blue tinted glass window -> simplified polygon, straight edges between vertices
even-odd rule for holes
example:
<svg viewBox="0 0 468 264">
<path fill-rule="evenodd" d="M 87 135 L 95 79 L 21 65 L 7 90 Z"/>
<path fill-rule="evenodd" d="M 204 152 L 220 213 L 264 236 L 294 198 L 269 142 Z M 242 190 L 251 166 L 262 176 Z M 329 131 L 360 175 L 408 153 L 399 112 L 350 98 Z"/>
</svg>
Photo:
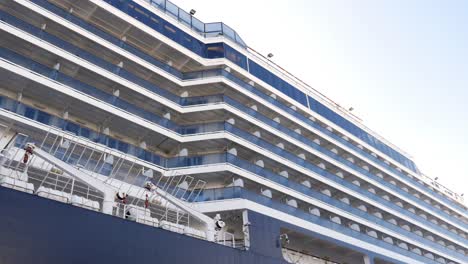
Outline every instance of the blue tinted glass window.
<svg viewBox="0 0 468 264">
<path fill-rule="evenodd" d="M 93 131 L 89 131 L 89 135 L 88 137 L 91 141 L 95 142 L 99 142 L 99 135 L 100 137 L 99 133 Z"/>
<path fill-rule="evenodd" d="M 80 136 L 88 138 L 90 137 L 91 131 L 87 128 L 82 127 L 80 130 Z"/>
<path fill-rule="evenodd" d="M 107 138 L 107 146 L 111 148 L 116 148 L 117 142 L 115 139 L 108 137 Z"/>
<path fill-rule="evenodd" d="M 224 45 L 221 43 L 212 43 L 214 44 L 209 44 L 205 45 L 206 47 L 206 56 L 209 58 L 223 58 L 224 56 Z"/>
<path fill-rule="evenodd" d="M 37 121 L 45 124 L 48 124 L 51 117 L 50 115 L 44 112 L 40 111 L 39 112 L 37 117 Z"/>
<path fill-rule="evenodd" d="M 65 121 L 64 120 L 54 116 L 51 116 L 48 124 L 55 127 L 63 129 L 62 128 L 64 127 L 65 123 Z"/>
<path fill-rule="evenodd" d="M 336 113 L 324 105 L 313 98 L 309 96 L 308 98 L 309 102 L 310 109 L 314 111 L 336 124 L 375 148 L 386 154 L 401 164 L 415 172 L 419 172 L 413 162 L 399 153 L 382 142 L 355 125 L 340 115 Z"/>
<path fill-rule="evenodd" d="M 1 99 L 0 103 L 0 107 L 10 111 L 13 111 L 14 107 L 15 109 L 16 102 L 8 98 L 4 97 L 0 97 Z"/>
<path fill-rule="evenodd" d="M 117 149 L 123 152 L 127 153 L 128 149 L 128 144 L 124 142 L 119 141 Z"/>
<path fill-rule="evenodd" d="M 278 90 L 307 107 L 307 98 L 305 94 L 296 88 L 272 73 L 267 70 L 253 61 L 250 60 L 248 61 L 250 73 Z"/>
<path fill-rule="evenodd" d="M 67 122 L 65 126 L 65 130 L 66 130 L 78 135 L 79 133 L 79 129 L 80 129 L 79 125 L 75 124 L 71 122 Z"/>
<path fill-rule="evenodd" d="M 161 24 L 159 19 L 160 18 L 153 15 L 151 15 L 149 21 L 149 26 L 154 29 L 158 31 L 161 31 Z"/>
<path fill-rule="evenodd" d="M 37 111 L 34 109 L 29 107 L 25 107 L 25 109 L 24 116 L 31 119 L 35 119 L 35 116 Z"/>
<path fill-rule="evenodd" d="M 185 47 L 189 49 L 191 49 L 192 45 L 192 38 L 187 35 L 188 34 L 183 34 L 180 38 L 182 43 L 181 44 Z"/>
<path fill-rule="evenodd" d="M 225 57 L 229 60 L 233 62 L 239 66 L 245 69 L 247 69 L 247 60 L 246 56 L 243 55 L 228 45 L 224 45 L 225 51 Z"/>
<path fill-rule="evenodd" d="M 163 31 L 164 35 L 165 35 L 170 38 L 174 40 L 176 39 L 176 34 L 178 30 L 173 26 L 167 23 L 165 23 L 163 27 Z"/>
<path fill-rule="evenodd" d="M 132 11 L 133 11 L 132 13 L 134 17 L 135 18 L 139 20 L 144 23 L 148 23 L 149 21 L 149 12 L 142 8 L 136 7 L 134 7 Z"/>
<path fill-rule="evenodd" d="M 151 153 L 147 151 L 143 151 L 143 159 L 147 161 L 152 162 L 152 153 Z"/>
</svg>

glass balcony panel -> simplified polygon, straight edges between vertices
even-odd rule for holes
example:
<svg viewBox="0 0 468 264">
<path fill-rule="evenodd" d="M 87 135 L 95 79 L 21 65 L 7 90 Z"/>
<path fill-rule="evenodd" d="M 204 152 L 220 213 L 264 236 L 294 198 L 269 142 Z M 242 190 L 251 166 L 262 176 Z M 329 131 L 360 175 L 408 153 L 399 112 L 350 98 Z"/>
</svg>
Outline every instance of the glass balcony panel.
<svg viewBox="0 0 468 264">
<path fill-rule="evenodd" d="M 205 26 L 205 32 L 208 33 L 221 33 L 222 31 L 222 23 L 216 22 L 214 23 L 206 23 Z"/>
<path fill-rule="evenodd" d="M 162 10 L 165 10 L 165 2 L 167 1 L 163 0 L 149 0 L 151 1 L 151 5 L 152 5 Z"/>
<path fill-rule="evenodd" d="M 181 9 L 179 9 L 179 21 L 186 25 L 186 26 L 191 27 L 192 27 L 192 23 L 191 20 L 192 16 L 188 13 L 185 11 Z"/>
<path fill-rule="evenodd" d="M 222 24 L 222 32 L 225 37 L 227 37 L 232 40 L 235 41 L 235 31 L 231 28 L 223 23 Z"/>
<path fill-rule="evenodd" d="M 192 28 L 195 30 L 200 33 L 204 33 L 205 31 L 205 24 L 198 19 L 194 17 L 192 17 Z"/>
<path fill-rule="evenodd" d="M 169 1 L 166 1 L 166 4 L 165 9 L 167 14 L 168 14 L 176 19 L 178 19 L 179 12 L 179 8 L 176 5 Z"/>
</svg>

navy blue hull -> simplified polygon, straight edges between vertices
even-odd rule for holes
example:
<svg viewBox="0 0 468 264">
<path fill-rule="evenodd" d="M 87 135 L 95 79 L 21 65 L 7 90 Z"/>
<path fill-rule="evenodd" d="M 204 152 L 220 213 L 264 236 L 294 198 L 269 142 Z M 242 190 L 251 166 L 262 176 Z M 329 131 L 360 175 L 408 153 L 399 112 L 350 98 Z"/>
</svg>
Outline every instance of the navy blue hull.
<svg viewBox="0 0 468 264">
<path fill-rule="evenodd" d="M 94 263 L 131 264 L 135 263 L 168 264 L 287 264 L 282 255 L 278 239 L 282 228 L 296 231 L 370 256 L 398 263 L 402 262 L 364 250 L 356 245 L 347 244 L 330 238 L 251 211 L 249 213 L 251 246 L 249 250 L 239 250 L 157 228 L 144 225 L 107 215 L 2 187 L 0 187 L 0 264 L 71 264 Z"/>
<path fill-rule="evenodd" d="M 61 263 L 118 263 L 127 264 L 131 263 L 198 264 L 238 264 L 257 264 L 261 263 L 282 264 L 287 262 L 282 260 L 280 250 L 274 242 L 256 249 L 246 250 L 234 249 L 160 229 L 131 222 L 125 220 L 16 191 L 0 187 L 0 264 L 16 264 L 45 263 L 50 264 Z M 264 241 L 272 241 L 275 235 L 271 232 L 271 238 L 263 237 Z"/>
</svg>

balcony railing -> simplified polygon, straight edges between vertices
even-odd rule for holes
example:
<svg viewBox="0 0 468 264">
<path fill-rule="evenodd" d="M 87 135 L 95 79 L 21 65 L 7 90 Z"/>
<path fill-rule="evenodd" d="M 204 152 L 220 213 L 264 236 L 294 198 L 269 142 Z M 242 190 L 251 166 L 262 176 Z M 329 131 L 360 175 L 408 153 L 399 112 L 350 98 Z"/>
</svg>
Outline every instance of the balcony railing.
<svg viewBox="0 0 468 264">
<path fill-rule="evenodd" d="M 171 2 L 166 0 L 144 0 L 151 5 L 157 8 L 191 29 L 198 34 L 207 38 L 214 37 L 223 36 L 228 38 L 238 44 L 244 48 L 248 47 L 235 30 L 225 24 L 221 22 L 209 23 L 204 23 L 187 12 L 183 10 Z"/>
</svg>

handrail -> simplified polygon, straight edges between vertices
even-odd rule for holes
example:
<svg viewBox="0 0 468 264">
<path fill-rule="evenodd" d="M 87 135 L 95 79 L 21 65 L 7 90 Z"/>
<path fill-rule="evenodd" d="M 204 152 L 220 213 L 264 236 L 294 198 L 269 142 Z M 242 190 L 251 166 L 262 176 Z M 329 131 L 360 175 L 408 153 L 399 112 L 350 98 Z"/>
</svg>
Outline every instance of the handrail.
<svg viewBox="0 0 468 264">
<path fill-rule="evenodd" d="M 202 36 L 206 38 L 222 36 L 226 37 L 233 41 L 239 45 L 243 48 L 247 48 L 247 45 L 237 33 L 236 31 L 222 22 L 217 22 L 205 23 L 196 18 L 191 14 L 178 7 L 178 6 L 167 0 L 143 0 L 151 5 L 151 6 L 156 8 L 165 13 L 193 31 L 197 34 Z"/>
</svg>

